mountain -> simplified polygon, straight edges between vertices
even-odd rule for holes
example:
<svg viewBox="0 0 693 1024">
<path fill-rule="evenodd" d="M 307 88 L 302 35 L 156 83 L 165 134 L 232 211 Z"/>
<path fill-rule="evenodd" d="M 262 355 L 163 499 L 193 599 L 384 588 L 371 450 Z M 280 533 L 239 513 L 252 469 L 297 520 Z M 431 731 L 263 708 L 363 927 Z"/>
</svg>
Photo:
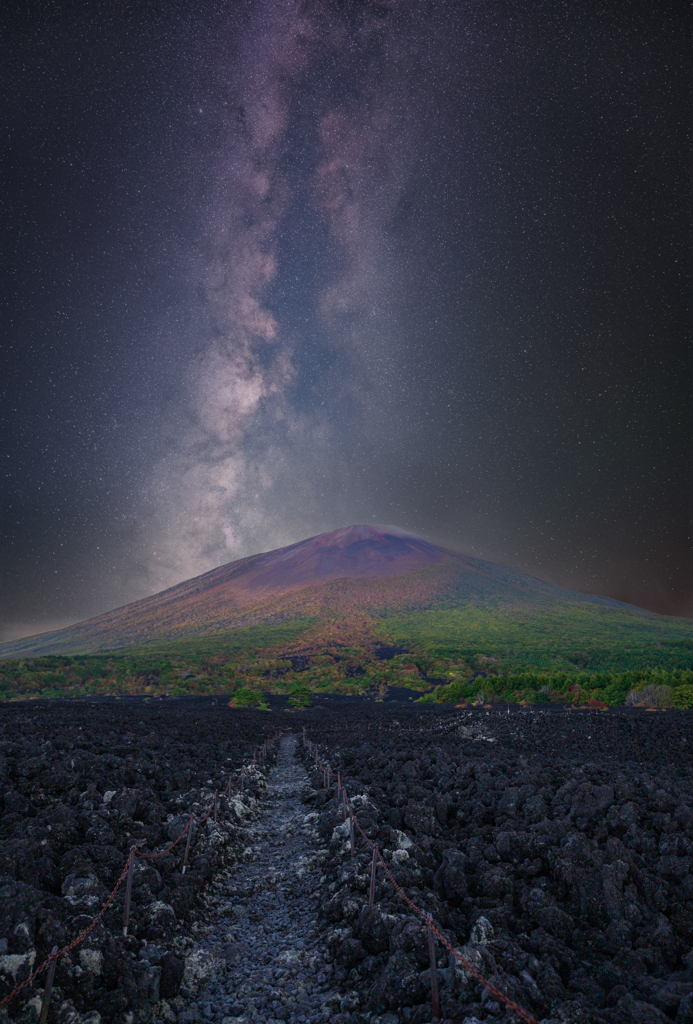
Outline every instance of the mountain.
<svg viewBox="0 0 693 1024">
<path fill-rule="evenodd" d="M 650 662 L 659 663 L 693 650 L 693 622 L 661 616 L 603 597 L 570 591 L 508 567 L 445 549 L 394 527 L 363 525 L 341 528 L 286 547 L 234 561 L 156 594 L 64 629 L 0 644 L 0 658 L 157 648 L 192 641 L 214 641 L 215 649 L 244 635 L 257 650 L 286 645 L 288 636 L 294 649 L 354 645 L 363 647 L 392 644 L 444 652 L 476 651 L 532 652 L 534 661 L 559 648 L 572 664 L 588 664 L 594 650 L 651 651 Z"/>
</svg>

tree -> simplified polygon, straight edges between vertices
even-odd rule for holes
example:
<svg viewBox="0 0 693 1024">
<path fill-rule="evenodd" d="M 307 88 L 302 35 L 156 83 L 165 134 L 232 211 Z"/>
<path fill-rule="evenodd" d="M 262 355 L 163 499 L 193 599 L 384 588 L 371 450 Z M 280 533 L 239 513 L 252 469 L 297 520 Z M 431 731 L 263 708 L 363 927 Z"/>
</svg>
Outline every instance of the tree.
<svg viewBox="0 0 693 1024">
<path fill-rule="evenodd" d="M 290 707 L 297 708 L 304 708 L 309 706 L 313 698 L 313 694 L 309 687 L 302 685 L 298 685 L 292 689 L 288 702 Z"/>
</svg>

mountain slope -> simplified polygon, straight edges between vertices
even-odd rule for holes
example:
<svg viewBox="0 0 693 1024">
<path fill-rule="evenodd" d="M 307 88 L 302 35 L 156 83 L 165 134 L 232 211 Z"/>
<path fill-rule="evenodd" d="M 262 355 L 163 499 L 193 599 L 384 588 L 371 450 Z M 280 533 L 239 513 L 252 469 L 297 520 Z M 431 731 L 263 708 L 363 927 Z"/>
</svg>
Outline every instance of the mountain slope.
<svg viewBox="0 0 693 1024">
<path fill-rule="evenodd" d="M 196 638 L 212 637 L 223 643 L 223 637 L 260 624 L 295 623 L 296 646 L 365 645 L 391 642 L 456 649 L 474 647 L 479 649 L 512 648 L 534 642 L 538 650 L 564 640 L 570 649 L 580 644 L 580 657 L 587 657 L 582 647 L 606 647 L 615 628 L 624 647 L 643 641 L 653 651 L 665 642 L 693 646 L 693 622 L 669 619 L 607 598 L 573 592 L 505 566 L 450 551 L 392 527 L 352 526 L 327 533 L 283 548 L 231 562 L 160 593 L 58 631 L 27 637 L 0 645 L 0 658 L 159 647 Z"/>
</svg>

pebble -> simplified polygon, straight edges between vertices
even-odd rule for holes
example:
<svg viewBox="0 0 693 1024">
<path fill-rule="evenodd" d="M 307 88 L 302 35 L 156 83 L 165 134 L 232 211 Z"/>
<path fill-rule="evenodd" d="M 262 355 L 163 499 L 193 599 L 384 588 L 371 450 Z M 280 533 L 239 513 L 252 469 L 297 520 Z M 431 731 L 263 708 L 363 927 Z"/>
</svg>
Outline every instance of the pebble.
<svg viewBox="0 0 693 1024">
<path fill-rule="evenodd" d="M 309 777 L 296 757 L 297 737 L 283 736 L 275 765 L 270 774 L 261 812 L 248 829 L 249 858 L 211 887 L 208 924 L 204 936 L 190 952 L 207 954 L 212 969 L 197 991 L 178 1001 L 178 1024 L 191 1024 L 199 1020 L 229 1024 L 323 1024 L 339 1013 L 342 995 L 330 981 L 335 970 L 327 961 L 317 917 L 321 869 L 325 854 L 303 798 L 310 789 Z"/>
</svg>

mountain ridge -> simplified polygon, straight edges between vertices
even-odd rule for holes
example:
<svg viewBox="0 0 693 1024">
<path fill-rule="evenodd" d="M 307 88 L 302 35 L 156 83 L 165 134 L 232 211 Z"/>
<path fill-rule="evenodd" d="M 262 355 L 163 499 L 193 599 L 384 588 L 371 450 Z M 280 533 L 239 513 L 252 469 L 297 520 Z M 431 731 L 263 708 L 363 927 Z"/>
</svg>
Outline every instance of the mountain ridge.
<svg viewBox="0 0 693 1024">
<path fill-rule="evenodd" d="M 595 621 L 612 613 L 654 628 L 666 618 L 604 596 L 574 592 L 510 567 L 443 548 L 396 527 L 365 524 L 340 528 L 290 545 L 230 562 L 159 592 L 65 628 L 0 644 L 0 659 L 50 654 L 119 651 L 228 632 L 263 624 L 311 619 L 310 635 L 327 643 L 346 643 L 350 634 L 361 643 L 376 643 L 384 621 L 449 616 L 487 614 L 514 624 L 556 613 L 592 616 Z M 462 641 L 464 626 L 452 625 Z"/>
</svg>

